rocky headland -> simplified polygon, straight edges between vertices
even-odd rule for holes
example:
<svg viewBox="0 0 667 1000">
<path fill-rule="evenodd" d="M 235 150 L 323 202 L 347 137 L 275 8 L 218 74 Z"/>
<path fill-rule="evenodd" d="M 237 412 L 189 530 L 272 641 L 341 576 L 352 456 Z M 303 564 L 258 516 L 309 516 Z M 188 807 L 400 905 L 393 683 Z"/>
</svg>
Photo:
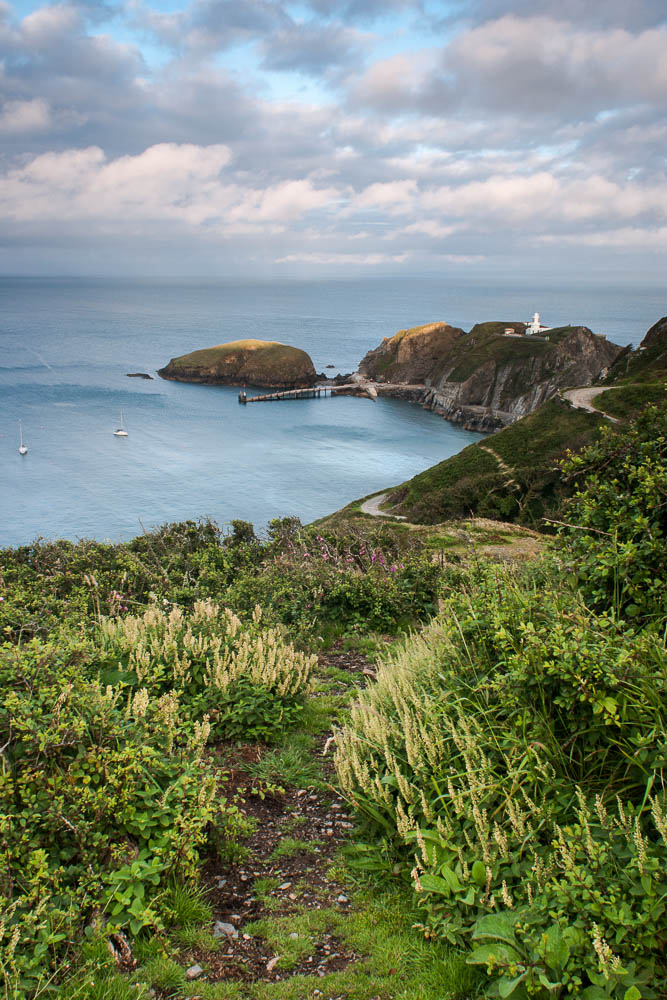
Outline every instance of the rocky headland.
<svg viewBox="0 0 667 1000">
<path fill-rule="evenodd" d="M 378 394 L 415 400 L 446 418 L 474 430 L 493 431 L 505 426 L 535 410 L 565 387 L 588 385 L 603 375 L 623 350 L 584 326 L 569 326 L 545 330 L 541 335 L 525 334 L 526 324 L 514 321 L 481 323 L 474 326 L 469 333 L 445 323 L 435 323 L 400 331 L 365 356 L 359 366 L 359 375 L 376 383 Z"/>
<path fill-rule="evenodd" d="M 305 351 L 276 342 L 256 340 L 241 340 L 195 351 L 173 359 L 163 368 L 157 371 L 163 379 L 217 385 L 250 385 L 263 388 L 287 389 L 309 387 L 317 381 L 317 375 L 311 358 Z"/>
</svg>

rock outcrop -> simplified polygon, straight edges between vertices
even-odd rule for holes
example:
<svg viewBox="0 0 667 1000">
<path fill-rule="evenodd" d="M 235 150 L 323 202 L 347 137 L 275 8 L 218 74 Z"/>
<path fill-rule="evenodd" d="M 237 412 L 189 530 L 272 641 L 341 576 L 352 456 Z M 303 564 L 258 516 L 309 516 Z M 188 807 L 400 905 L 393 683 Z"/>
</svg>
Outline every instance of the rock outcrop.
<svg viewBox="0 0 667 1000">
<path fill-rule="evenodd" d="M 405 386 L 410 385 L 410 395 L 415 399 L 415 382 L 423 386 L 420 397 L 422 404 L 450 420 L 475 430 L 494 431 L 535 410 L 564 387 L 590 384 L 612 364 L 622 349 L 584 327 L 565 327 L 549 330 L 539 336 L 524 336 L 525 324 L 492 322 L 475 325 L 469 333 L 441 322 L 400 332 L 394 338 L 386 338 L 379 348 L 368 353 L 360 364 L 360 373 L 377 381 L 392 384 L 378 388 L 382 395 L 405 395 Z M 505 336 L 505 329 L 512 329 L 516 336 Z"/>
<path fill-rule="evenodd" d="M 196 351 L 183 356 L 171 359 L 168 365 L 157 371 L 161 377 L 170 380 L 220 385 L 250 385 L 263 388 L 286 389 L 308 387 L 316 383 L 317 377 L 312 360 L 305 351 L 275 342 L 255 340 L 242 340 Z"/>
<path fill-rule="evenodd" d="M 629 347 L 625 348 L 612 365 L 604 380 L 604 384 L 627 381 L 645 381 L 655 379 L 664 379 L 667 375 L 667 317 L 663 317 L 650 328 L 637 348 L 633 349 Z"/>
</svg>

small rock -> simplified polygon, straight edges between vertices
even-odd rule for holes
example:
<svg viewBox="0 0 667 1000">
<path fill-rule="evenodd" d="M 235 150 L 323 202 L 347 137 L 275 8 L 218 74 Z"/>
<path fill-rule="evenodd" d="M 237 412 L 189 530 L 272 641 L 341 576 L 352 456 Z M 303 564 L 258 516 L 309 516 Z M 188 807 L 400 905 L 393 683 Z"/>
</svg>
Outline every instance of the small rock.
<svg viewBox="0 0 667 1000">
<path fill-rule="evenodd" d="M 289 935 L 292 940 L 296 940 L 299 938 L 299 934 L 297 932 L 293 932 Z"/>
<path fill-rule="evenodd" d="M 185 976 L 187 980 L 191 981 L 198 978 L 202 975 L 204 971 L 203 967 L 199 964 L 195 964 L 186 970 Z"/>
<path fill-rule="evenodd" d="M 237 924 L 241 922 L 241 916 L 238 914 L 231 914 L 229 918 L 229 921 L 234 924 Z"/>
<path fill-rule="evenodd" d="M 223 878 L 219 878 L 217 882 L 217 887 L 219 888 L 223 888 L 227 883 L 227 879 Z"/>
<path fill-rule="evenodd" d="M 213 934 L 216 938 L 220 938 L 224 936 L 233 940 L 238 939 L 239 933 L 237 929 L 233 924 L 226 922 L 216 921 L 213 930 Z"/>
<path fill-rule="evenodd" d="M 287 881 L 278 886 L 279 890 L 285 890 L 291 887 L 291 882 Z"/>
<path fill-rule="evenodd" d="M 340 904 L 347 904 L 349 901 L 347 897 L 343 894 L 340 894 L 337 898 L 337 902 Z"/>
<path fill-rule="evenodd" d="M 326 837 L 333 837 L 334 833 L 333 829 L 329 828 L 324 831 Z"/>
<path fill-rule="evenodd" d="M 290 893 L 289 895 L 288 893 L 288 898 L 292 901 L 293 901 L 297 900 L 298 896 L 294 893 Z"/>
<path fill-rule="evenodd" d="M 244 940 L 248 941 L 252 939 L 252 936 L 246 933 L 244 933 L 243 936 L 243 940 Z"/>
<path fill-rule="evenodd" d="M 272 972 L 277 964 L 281 957 L 280 955 L 273 957 L 267 964 L 266 969 L 267 972 Z"/>
</svg>

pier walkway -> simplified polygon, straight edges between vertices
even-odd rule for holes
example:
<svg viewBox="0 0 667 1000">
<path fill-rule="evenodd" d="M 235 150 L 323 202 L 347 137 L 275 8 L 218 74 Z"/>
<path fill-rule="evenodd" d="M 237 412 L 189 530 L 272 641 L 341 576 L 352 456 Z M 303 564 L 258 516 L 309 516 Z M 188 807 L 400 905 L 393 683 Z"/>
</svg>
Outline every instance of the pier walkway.
<svg viewBox="0 0 667 1000">
<path fill-rule="evenodd" d="M 362 384 L 354 383 L 332 386 L 317 386 L 305 388 L 286 390 L 264 394 L 257 396 L 247 396 L 245 391 L 239 392 L 239 402 L 244 403 L 263 401 L 270 401 L 311 398 L 319 398 L 328 394 L 334 395 L 344 390 L 355 390 L 361 394 L 368 394 L 368 388 Z"/>
</svg>

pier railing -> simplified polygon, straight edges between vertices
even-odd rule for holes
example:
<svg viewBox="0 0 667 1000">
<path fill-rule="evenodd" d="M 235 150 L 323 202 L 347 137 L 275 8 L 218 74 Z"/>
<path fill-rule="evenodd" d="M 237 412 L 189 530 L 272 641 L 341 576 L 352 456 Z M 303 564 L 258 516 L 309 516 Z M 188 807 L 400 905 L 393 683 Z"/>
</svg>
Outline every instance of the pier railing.
<svg viewBox="0 0 667 1000">
<path fill-rule="evenodd" d="M 326 397 L 327 394 L 333 395 L 343 390 L 348 390 L 352 389 L 359 390 L 360 386 L 355 383 L 327 387 L 319 386 L 306 388 L 286 390 L 249 397 L 243 389 L 239 394 L 239 402 L 244 404 L 253 402 L 264 401 L 274 401 L 283 400 Z"/>
</svg>

